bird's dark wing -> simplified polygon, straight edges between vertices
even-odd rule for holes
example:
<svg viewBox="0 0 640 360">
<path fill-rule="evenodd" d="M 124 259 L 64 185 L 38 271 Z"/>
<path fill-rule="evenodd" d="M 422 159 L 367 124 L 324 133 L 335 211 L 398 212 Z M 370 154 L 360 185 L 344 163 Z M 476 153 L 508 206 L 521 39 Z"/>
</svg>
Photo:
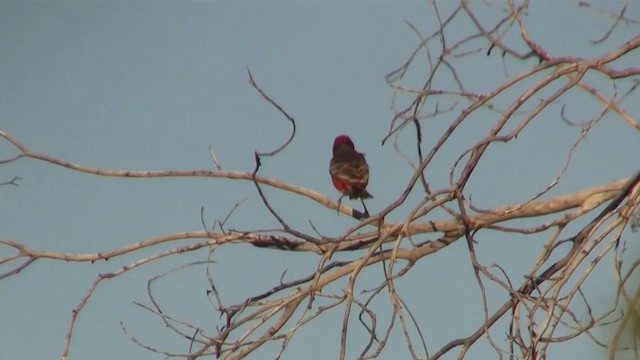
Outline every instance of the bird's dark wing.
<svg viewBox="0 0 640 360">
<path fill-rule="evenodd" d="M 366 186 L 369 178 L 369 168 L 362 155 L 358 154 L 361 157 L 347 160 L 347 161 L 332 159 L 329 170 L 331 175 L 351 184 L 362 186 Z"/>
</svg>

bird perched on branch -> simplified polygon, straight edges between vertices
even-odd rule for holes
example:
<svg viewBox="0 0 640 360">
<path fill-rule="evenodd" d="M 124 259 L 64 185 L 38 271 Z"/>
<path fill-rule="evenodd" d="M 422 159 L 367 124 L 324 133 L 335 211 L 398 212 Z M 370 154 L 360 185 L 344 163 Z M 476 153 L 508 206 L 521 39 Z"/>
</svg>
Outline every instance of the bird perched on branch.
<svg viewBox="0 0 640 360">
<path fill-rule="evenodd" d="M 330 162 L 329 170 L 334 187 L 341 193 L 340 202 L 343 196 L 349 196 L 350 199 L 365 199 L 374 197 L 366 190 L 369 178 L 369 167 L 362 153 L 357 152 L 351 139 L 346 135 L 340 135 L 335 138 L 333 146 L 333 156 Z M 368 212 L 365 205 L 365 213 L 368 217 Z"/>
</svg>

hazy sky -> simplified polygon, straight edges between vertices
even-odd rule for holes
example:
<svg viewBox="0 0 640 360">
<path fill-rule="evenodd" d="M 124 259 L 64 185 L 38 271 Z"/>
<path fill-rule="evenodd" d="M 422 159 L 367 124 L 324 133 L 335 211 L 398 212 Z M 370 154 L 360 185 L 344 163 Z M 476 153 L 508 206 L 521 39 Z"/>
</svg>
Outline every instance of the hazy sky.
<svg viewBox="0 0 640 360">
<path fill-rule="evenodd" d="M 424 31 L 433 30 L 434 10 L 427 2 L 275 2 L 51 2 L 0 2 L 0 130 L 6 131 L 31 149 L 86 166 L 132 170 L 213 169 L 208 149 L 211 145 L 225 170 L 252 171 L 254 150 L 269 151 L 289 137 L 290 124 L 248 84 L 247 66 L 270 96 L 277 100 L 297 121 L 297 135 L 289 147 L 277 157 L 263 159 L 262 173 L 337 198 L 327 171 L 334 136 L 347 132 L 371 164 L 369 211 L 377 213 L 400 195 L 413 171 L 393 151 L 392 143 L 380 146 L 391 121 L 391 92 L 383 77 L 405 61 L 420 40 L 404 20 Z M 204 205 L 206 220 L 223 219 L 235 204 L 245 199 L 227 225 L 240 230 L 278 228 L 278 224 L 261 203 L 252 183 L 208 178 L 122 179 L 83 174 L 32 160 L 0 165 L 0 183 L 20 175 L 20 187 L 0 186 L 0 236 L 38 249 L 84 253 L 110 250 L 167 233 L 201 230 L 200 208 Z M 72 311 L 97 275 L 161 250 L 153 249 L 98 264 L 38 261 L 20 274 L 0 281 L 0 344 L 3 359 L 54 359 L 60 356 Z M 166 330 L 158 318 L 132 303 L 147 303 L 146 282 L 148 278 L 191 261 L 206 259 L 207 251 L 162 260 L 102 284 L 79 317 L 70 359 L 157 359 L 161 357 L 135 345 L 121 329 L 122 321 L 131 335 L 156 348 L 176 352 L 186 351 L 185 342 Z M 468 336 L 483 320 L 466 245 L 461 241 L 424 260 L 398 285 L 424 329 L 432 352 L 456 337 Z M 560 171 L 568 149 L 580 130 L 562 124 L 557 113 L 548 113 L 528 129 L 519 143 L 505 152 L 497 148 L 477 172 L 482 182 L 470 183 L 468 191 L 487 207 L 517 201 L 544 188 Z M 283 270 L 302 276 L 315 268 L 318 257 L 233 244 L 216 250 L 214 270 L 227 305 L 276 285 Z M 638 134 L 617 119 L 600 124 L 577 151 L 566 180 L 554 193 L 577 190 L 628 176 L 637 170 Z M 527 22 L 531 34 L 555 55 L 595 56 L 603 53 L 587 42 L 604 34 L 611 22 L 571 3 L 545 4 L 530 10 Z M 208 285 L 203 266 L 172 274 L 158 286 L 157 295 L 172 316 L 207 327 L 212 334 L 221 322 L 205 294 Z M 265 189 L 273 204 L 291 224 L 312 233 L 309 221 L 326 236 L 336 236 L 355 221 L 315 203 L 274 189 Z M 477 247 L 484 262 L 504 264 L 520 282 L 545 238 L 529 241 L 487 235 Z M 336 359 L 341 310 L 296 337 L 283 359 Z M 494 77 L 501 76 L 502 57 L 494 53 L 495 73 L 475 72 L 473 62 L 462 71 L 471 73 L 473 91 L 486 91 L 495 86 Z M 587 342 L 577 341 L 552 352 L 557 359 L 585 359 L 600 354 Z M 425 125 L 425 143 L 433 143 L 457 112 L 438 123 Z M 394 341 L 380 358 L 399 359 L 408 357 L 403 341 Z M 611 35 L 617 45 L 637 34 L 638 27 L 620 27 Z M 458 133 L 454 142 L 465 149 L 479 139 L 475 131 Z M 378 268 L 364 273 L 358 290 L 376 284 L 382 271 Z M 444 185 L 452 158 L 444 158 L 432 181 Z M 496 358 L 484 340 L 474 347 L 474 359 Z M 598 112 L 585 105 L 584 109 L 570 109 L 575 119 L 584 120 Z M 347 359 L 357 358 L 362 340 L 355 335 Z M 0 141 L 0 159 L 15 155 L 14 148 Z M 273 346 L 251 359 L 268 359 L 279 350 Z M 450 36 L 459 37 L 471 28 L 463 21 Z M 414 203 L 390 215 L 391 220 L 401 220 Z M 513 73 L 536 64 L 532 60 L 513 66 Z M 493 335 L 503 339 L 507 327 L 498 325 Z M 640 14 L 638 2 L 630 2 L 629 14 Z M 424 75 L 406 81 L 415 86 L 424 82 Z M 443 14 L 453 7 L 453 1 L 441 3 Z M 407 128 L 404 140 L 413 141 L 413 130 Z M 496 305 L 505 300 L 502 292 L 494 298 Z M 628 108 L 640 114 L 640 102 Z M 0 246 L 0 257 L 13 253 Z M 608 273 L 595 281 L 610 281 Z"/>
</svg>

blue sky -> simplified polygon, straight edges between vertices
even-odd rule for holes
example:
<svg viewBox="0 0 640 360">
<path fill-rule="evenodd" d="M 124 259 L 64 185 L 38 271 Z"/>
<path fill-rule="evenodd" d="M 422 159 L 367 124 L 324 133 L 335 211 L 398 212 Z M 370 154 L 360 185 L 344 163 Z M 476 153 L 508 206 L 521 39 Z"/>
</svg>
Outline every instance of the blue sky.
<svg viewBox="0 0 640 360">
<path fill-rule="evenodd" d="M 296 119 L 297 132 L 292 144 L 276 157 L 263 159 L 262 173 L 337 198 L 327 173 L 333 137 L 349 133 L 359 150 L 366 153 L 371 170 L 369 211 L 376 212 L 398 198 L 414 171 L 393 151 L 392 141 L 380 146 L 392 120 L 391 91 L 383 77 L 403 63 L 420 41 L 404 20 L 425 32 L 432 31 L 435 18 L 431 6 L 422 2 L 0 2 L 0 128 L 33 150 L 86 166 L 130 170 L 213 169 L 208 149 L 211 145 L 225 170 L 252 171 L 254 151 L 272 150 L 289 136 L 289 123 L 248 84 L 247 66 L 260 86 Z M 223 219 L 236 203 L 243 201 L 227 225 L 240 230 L 277 228 L 277 222 L 268 214 L 251 183 L 212 178 L 122 179 L 82 174 L 31 159 L 0 165 L 0 182 L 20 175 L 20 187 L 0 186 L 0 236 L 43 250 L 88 253 L 110 250 L 167 233 L 201 230 L 200 208 L 204 206 L 206 220 Z M 40 261 L 0 284 L 0 343 L 6 358 L 51 359 L 60 356 L 72 310 L 99 273 L 112 271 L 139 258 L 174 247 L 177 243 L 96 264 Z M 132 335 L 153 346 L 175 352 L 185 351 L 184 342 L 165 330 L 159 320 L 132 303 L 146 301 L 146 279 L 185 263 L 206 259 L 206 251 L 167 258 L 102 284 L 81 314 L 71 352 L 71 359 L 156 359 L 160 357 L 137 346 L 121 331 L 121 320 Z M 513 143 L 497 145 L 488 152 L 467 190 L 476 202 L 487 207 L 516 202 L 543 189 L 561 171 L 566 152 L 580 132 L 559 120 L 560 104 L 546 111 Z M 432 352 L 455 337 L 468 336 L 483 320 L 466 246 L 460 241 L 420 263 L 397 285 L 423 325 Z M 574 191 L 628 176 L 637 170 L 638 134 L 616 117 L 602 120 L 577 151 L 565 179 L 552 193 Z M 284 268 L 291 274 L 306 274 L 315 268 L 318 258 L 310 254 L 292 254 L 237 244 L 220 248 L 215 254 L 218 285 L 228 305 L 276 284 Z M 549 4 L 533 6 L 525 20 L 531 35 L 553 55 L 596 56 L 611 48 L 592 46 L 586 41 L 600 37 L 612 23 L 570 3 Z M 220 321 L 204 292 L 208 286 L 203 266 L 170 275 L 159 286 L 157 296 L 175 317 L 214 329 Z M 273 189 L 265 189 L 273 204 L 292 225 L 312 233 L 309 221 L 326 236 L 337 236 L 355 221 L 313 202 Z M 483 262 L 503 264 L 518 281 L 532 264 L 546 237 L 514 238 L 487 234 L 477 248 Z M 284 359 L 336 359 L 342 310 L 297 335 Z M 427 173 L 436 187 L 445 186 L 452 160 L 479 139 L 478 134 L 494 123 L 497 113 L 479 112 L 448 146 Z M 460 60 L 459 65 L 471 91 L 489 91 L 502 74 L 502 60 L 497 53 L 476 63 Z M 449 113 L 424 123 L 425 144 L 433 144 L 457 113 Z M 579 341 L 554 351 L 556 358 L 590 358 L 596 348 Z M 583 106 L 568 108 L 573 119 L 586 120 L 600 110 L 586 99 Z M 618 45 L 636 35 L 638 26 L 620 26 L 611 36 Z M 399 333 L 382 358 L 408 357 Z M 400 221 L 421 197 L 414 193 L 407 204 L 389 216 L 389 221 Z M 378 268 L 365 271 L 359 288 L 372 286 L 381 279 Z M 535 60 L 508 62 L 511 75 L 535 65 Z M 424 82 L 424 71 L 417 68 L 405 82 L 415 87 Z M 462 21 L 446 36 L 465 37 L 471 24 Z M 478 359 L 496 355 L 485 342 L 473 349 Z M 0 159 L 16 154 L 14 148 L 0 141 Z M 361 339 L 355 336 L 347 358 L 356 358 Z M 414 132 L 408 126 L 399 141 L 413 142 Z M 270 358 L 279 350 L 274 346 L 254 359 Z M 489 293 L 497 305 L 504 300 L 504 293 Z M 604 284 L 611 275 L 605 271 L 593 281 Z M 629 111 L 637 116 L 640 102 L 627 104 Z M 441 2 L 441 12 L 448 13 L 455 3 Z M 591 80 L 608 91 L 607 82 L 596 77 Z M 629 14 L 639 14 L 638 3 L 631 3 Z M 504 325 L 492 334 L 503 339 Z M 0 257 L 11 253 L 10 249 L 0 248 Z M 447 87 L 450 78 L 436 79 Z M 482 18 L 492 14 L 479 9 Z"/>
</svg>

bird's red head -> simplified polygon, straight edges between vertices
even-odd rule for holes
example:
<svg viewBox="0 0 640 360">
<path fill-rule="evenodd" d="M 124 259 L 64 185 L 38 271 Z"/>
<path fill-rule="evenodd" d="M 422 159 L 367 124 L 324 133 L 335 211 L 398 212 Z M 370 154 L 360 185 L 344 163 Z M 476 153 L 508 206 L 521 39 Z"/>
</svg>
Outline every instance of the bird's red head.
<svg viewBox="0 0 640 360">
<path fill-rule="evenodd" d="M 346 145 L 350 147 L 351 149 L 355 149 L 352 141 L 348 136 L 343 134 L 336 137 L 334 141 L 333 148 L 334 153 L 338 147 L 342 145 Z"/>
</svg>

